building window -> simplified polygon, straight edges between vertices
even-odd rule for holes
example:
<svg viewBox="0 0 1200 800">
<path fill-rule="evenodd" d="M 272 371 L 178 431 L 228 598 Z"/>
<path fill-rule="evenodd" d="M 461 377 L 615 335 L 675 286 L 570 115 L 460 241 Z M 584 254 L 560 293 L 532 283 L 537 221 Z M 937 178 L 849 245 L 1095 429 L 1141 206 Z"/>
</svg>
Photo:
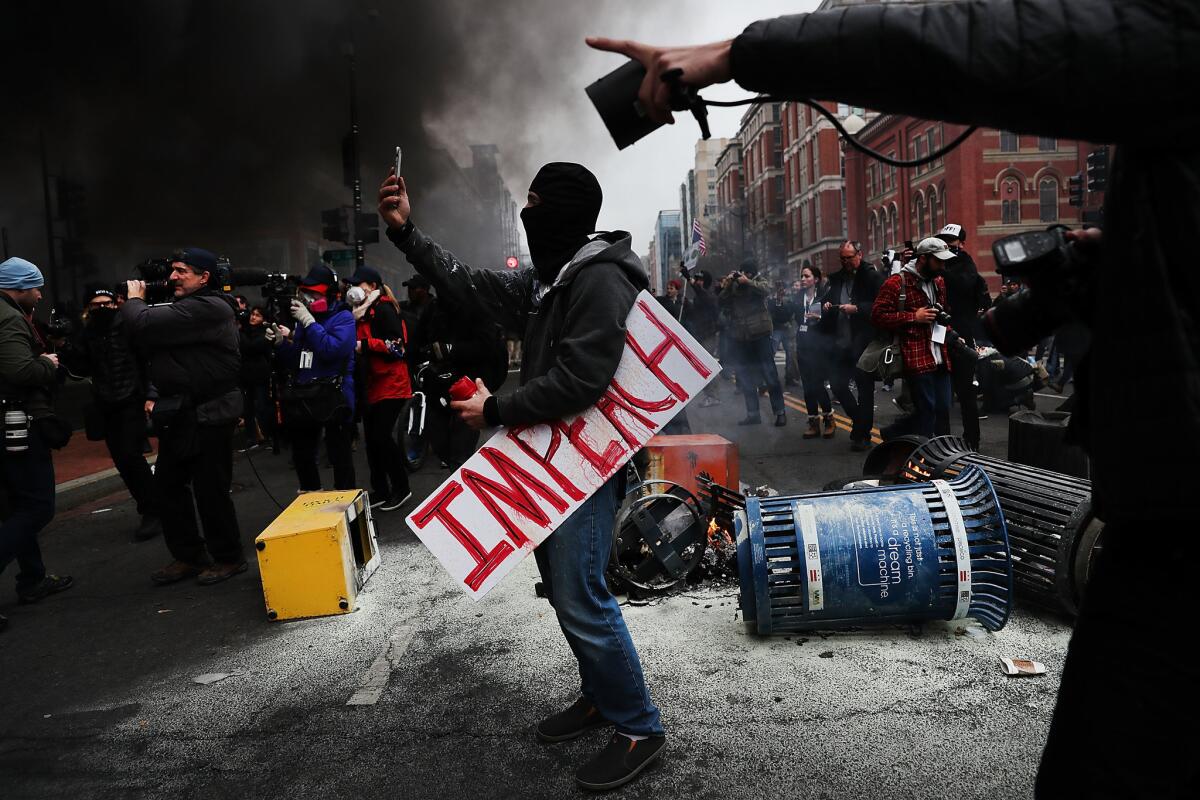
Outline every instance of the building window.
<svg viewBox="0 0 1200 800">
<path fill-rule="evenodd" d="M 1038 142 L 1038 150 L 1044 152 L 1053 152 L 1057 151 L 1057 139 L 1052 137 L 1039 137 Z"/>
<path fill-rule="evenodd" d="M 1056 222 L 1058 218 L 1058 201 L 1059 185 L 1057 179 L 1047 178 L 1041 181 L 1039 185 L 1040 222 Z"/>
<path fill-rule="evenodd" d="M 948 199 L 946 193 L 946 185 L 944 181 L 939 185 L 938 192 L 938 196 L 940 204 L 940 212 L 943 225 L 950 221 L 949 214 Z"/>
<path fill-rule="evenodd" d="M 890 233 L 889 242 L 893 245 L 899 244 L 898 213 L 898 209 L 896 203 L 891 203 L 888 213 Z"/>
<path fill-rule="evenodd" d="M 1017 179 L 1011 178 L 1004 181 L 1001 194 L 1002 198 L 1002 224 L 1018 224 L 1020 220 L 1020 210 L 1021 188 Z"/>
<path fill-rule="evenodd" d="M 929 200 L 929 228 L 931 232 L 936 232 L 939 228 L 938 210 L 939 211 L 938 197 L 935 191 L 931 189 Z"/>
<path fill-rule="evenodd" d="M 784 176 L 778 175 L 775 180 L 775 186 L 774 209 L 775 213 L 782 214 L 784 210 L 785 195 L 784 184 Z"/>
<path fill-rule="evenodd" d="M 916 228 L 918 240 L 925 238 L 926 234 L 925 219 L 925 202 L 922 194 L 918 193 L 914 199 L 913 218 L 914 216 L 914 227 Z"/>
<path fill-rule="evenodd" d="M 1019 140 L 1016 133 L 1006 131 L 1000 131 L 1000 146 L 999 148 L 1001 152 L 1017 152 Z"/>
<path fill-rule="evenodd" d="M 926 136 L 928 152 L 931 156 L 936 151 L 940 145 L 940 137 L 935 130 L 931 128 L 927 131 Z M 931 169 L 939 164 L 941 160 L 936 160 L 929 165 Z"/>
</svg>

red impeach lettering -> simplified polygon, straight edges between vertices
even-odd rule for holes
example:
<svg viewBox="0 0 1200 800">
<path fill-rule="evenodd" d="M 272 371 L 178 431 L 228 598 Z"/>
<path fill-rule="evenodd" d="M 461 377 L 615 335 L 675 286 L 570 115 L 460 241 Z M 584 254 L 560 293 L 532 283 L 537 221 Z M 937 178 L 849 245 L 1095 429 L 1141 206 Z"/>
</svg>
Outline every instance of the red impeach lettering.
<svg viewBox="0 0 1200 800">
<path fill-rule="evenodd" d="M 568 503 L 554 493 L 552 489 L 513 461 L 501 451 L 485 446 L 478 452 L 501 476 L 506 486 L 488 478 L 473 470 L 465 469 L 461 471 L 462 479 L 494 518 L 504 529 L 510 540 L 520 548 L 529 543 L 529 539 L 498 505 L 498 499 L 542 528 L 549 527 L 549 517 L 526 491 L 525 485 L 538 494 L 560 513 L 566 510 Z"/>
<path fill-rule="evenodd" d="M 606 477 L 612 473 L 621 462 L 627 450 L 614 440 L 610 440 L 602 455 L 596 452 L 590 439 L 584 434 L 583 430 L 586 425 L 585 417 L 581 416 L 575 420 L 568 426 L 562 421 L 553 422 L 553 427 L 565 434 L 572 445 L 597 472 L 601 477 Z"/>
<path fill-rule="evenodd" d="M 520 433 L 529 430 L 532 426 L 519 426 L 508 430 L 507 437 L 514 443 L 529 457 L 543 467 L 546 471 L 568 497 L 576 501 L 584 499 L 586 495 L 581 491 L 559 470 L 550 462 L 558 449 L 561 442 L 562 436 L 555 426 L 546 426 L 550 432 L 550 442 L 545 455 L 540 454 L 527 442 L 520 437 Z"/>
<path fill-rule="evenodd" d="M 475 561 L 476 565 L 467 575 L 463 582 L 473 591 L 477 591 L 489 575 L 514 551 L 514 547 L 502 539 L 489 551 L 485 551 L 482 545 L 460 521 L 449 510 L 450 503 L 463 492 L 463 486 L 456 481 L 451 481 L 421 509 L 413 515 L 413 522 L 419 529 L 424 529 L 431 520 L 435 519 L 443 525 Z"/>
<path fill-rule="evenodd" d="M 596 408 L 613 426 L 631 447 L 639 447 L 652 435 L 656 427 L 654 421 L 639 413 L 638 409 L 650 411 L 658 411 L 670 408 L 677 402 L 670 396 L 663 401 L 647 401 L 633 396 L 618 383 L 613 381 L 597 403 Z M 646 430 L 645 436 L 640 436 L 628 427 L 618 416 L 618 407 Z"/>
<path fill-rule="evenodd" d="M 655 375 L 670 392 L 681 401 L 689 399 L 689 395 L 681 386 L 669 378 L 661 368 L 661 363 L 672 348 L 676 349 L 700 376 L 707 378 L 712 372 L 676 333 L 655 316 L 648 304 L 643 300 L 638 300 L 637 306 L 651 323 L 663 334 L 664 338 L 648 355 L 628 331 L 626 335 L 627 343 L 650 372 Z"/>
</svg>

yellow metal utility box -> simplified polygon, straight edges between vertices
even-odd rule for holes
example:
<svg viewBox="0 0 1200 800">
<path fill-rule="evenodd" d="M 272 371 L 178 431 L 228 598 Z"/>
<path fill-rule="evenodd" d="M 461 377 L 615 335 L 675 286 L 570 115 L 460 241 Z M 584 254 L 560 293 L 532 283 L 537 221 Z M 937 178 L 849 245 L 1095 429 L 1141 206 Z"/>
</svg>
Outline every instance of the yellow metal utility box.
<svg viewBox="0 0 1200 800">
<path fill-rule="evenodd" d="M 301 494 L 255 540 L 268 619 L 279 620 L 348 613 L 355 608 L 357 594 L 380 562 L 367 492 L 359 490 L 348 491 L 312 492 Z"/>
</svg>

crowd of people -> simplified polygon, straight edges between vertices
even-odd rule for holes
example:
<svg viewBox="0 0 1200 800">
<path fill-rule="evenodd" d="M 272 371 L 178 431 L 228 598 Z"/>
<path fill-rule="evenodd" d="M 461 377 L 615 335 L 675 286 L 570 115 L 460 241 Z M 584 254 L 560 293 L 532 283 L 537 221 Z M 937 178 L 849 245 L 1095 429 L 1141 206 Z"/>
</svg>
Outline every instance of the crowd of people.
<svg viewBox="0 0 1200 800">
<path fill-rule="evenodd" d="M 38 267 L 17 257 L 0 264 L 0 394 L 5 420 L 4 499 L 7 515 L 0 529 L 0 568 L 16 560 L 18 597 L 24 604 L 71 587 L 73 579 L 45 571 L 36 536 L 54 517 L 55 483 L 51 450 L 66 446 L 74 427 L 54 414 L 55 396 L 64 381 L 90 379 L 90 398 L 83 412 L 84 436 L 104 443 L 140 515 L 133 541 L 163 537 L 172 560 L 149 577 L 160 586 L 193 577 L 201 586 L 218 583 L 247 569 L 245 546 L 230 493 L 234 450 L 272 452 L 288 447 L 299 492 L 360 488 L 352 456 L 362 426 L 372 507 L 384 513 L 400 509 L 412 499 L 404 442 L 430 449 L 447 468 L 461 464 L 473 451 L 480 435 L 450 411 L 440 393 L 452 375 L 482 376 L 495 389 L 504 381 L 508 360 L 503 333 L 497 326 L 465 319 L 455 305 L 434 295 L 429 281 L 419 275 L 405 282 L 408 298 L 400 302 L 377 270 L 364 265 L 342 280 L 326 263 L 315 265 L 299 280 L 290 302 L 252 305 L 243 294 L 230 295 L 216 284 L 221 262 L 210 250 L 187 248 L 172 254 L 168 302 L 146 303 L 146 283 L 135 280 L 113 287 L 89 287 L 76 325 L 47 326 L 34 316 L 44 282 Z M 406 412 L 413 397 L 429 393 L 418 429 L 411 437 Z M 322 453 L 332 468 L 332 485 L 323 485 L 319 463 Z M 424 372 L 435 377 L 423 391 L 414 385 Z M 157 438 L 158 458 L 151 468 L 151 438 Z M 236 443 L 239 426 L 246 440 Z"/>
<path fill-rule="evenodd" d="M 752 258 L 716 282 L 707 271 L 682 269 L 684 280 L 671 280 L 659 302 L 724 363 L 725 375 L 735 381 L 745 401 L 745 415 L 738 425 L 761 425 L 760 395 L 768 396 L 775 426 L 787 425 L 784 392 L 791 387 L 801 393 L 808 419 L 803 439 L 834 438 L 837 429 L 832 406 L 836 400 L 851 423 L 850 444 L 856 452 L 869 448 L 874 424 L 876 384 L 881 383 L 904 416 L 881 430 L 884 439 L 911 433 L 928 436 L 950 433 L 952 396 L 960 405 L 963 439 L 975 449 L 980 444 L 981 399 L 986 410 L 1009 411 L 1023 405 L 1033 409 L 1033 390 L 1046 386 L 1060 393 L 1071 378 L 1072 361 L 1060 359 L 1052 336 L 1040 344 L 1034 360 L 1001 357 L 987 341 L 979 320 L 994 303 L 1023 289 L 1010 277 L 994 300 L 965 244 L 966 234 L 961 225 L 951 223 L 934 236 L 868 261 L 859 242 L 845 241 L 838 250 L 839 268 L 829 275 L 806 261 L 794 283 L 768 281 Z M 871 360 L 869 350 L 885 342 L 891 344 L 897 366 L 885 370 Z M 720 403 L 711 385 L 700 405 Z"/>
</svg>

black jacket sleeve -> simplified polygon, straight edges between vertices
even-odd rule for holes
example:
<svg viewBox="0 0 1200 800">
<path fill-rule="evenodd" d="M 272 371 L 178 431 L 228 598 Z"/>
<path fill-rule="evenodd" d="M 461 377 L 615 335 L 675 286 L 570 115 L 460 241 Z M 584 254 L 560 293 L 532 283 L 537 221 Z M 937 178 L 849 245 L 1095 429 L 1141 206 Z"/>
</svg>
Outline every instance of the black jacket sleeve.
<svg viewBox="0 0 1200 800">
<path fill-rule="evenodd" d="M 615 374 L 625 347 L 626 320 L 639 291 L 616 263 L 596 262 L 581 269 L 568 287 L 563 326 L 555 345 L 556 357 L 548 372 L 527 382 L 513 393 L 497 398 L 500 417 L 506 425 L 530 424 L 557 419 L 586 410 L 600 399 Z"/>
<path fill-rule="evenodd" d="M 971 0 L 949 3 L 858 5 L 755 22 L 733 41 L 731 57 L 733 78 L 746 89 L 787 97 L 835 100 L 882 111 L 1090 141 L 1191 147 L 1200 124 L 1200 106 L 1193 101 L 1195 78 L 1200 72 L 1200 4 L 1192 0 Z M 1148 109 L 1171 109 L 1169 114 L 1147 118 Z M 937 76 L 937 91 L 929 90 L 929 76 Z"/>
<path fill-rule="evenodd" d="M 512 272 L 470 268 L 415 227 L 410 227 L 405 233 L 389 229 L 387 235 L 406 256 L 417 272 L 430 280 L 440 293 L 446 293 L 465 309 L 480 308 L 508 330 L 524 330 L 524 317 L 531 309 L 532 279 L 532 268 Z"/>
</svg>

